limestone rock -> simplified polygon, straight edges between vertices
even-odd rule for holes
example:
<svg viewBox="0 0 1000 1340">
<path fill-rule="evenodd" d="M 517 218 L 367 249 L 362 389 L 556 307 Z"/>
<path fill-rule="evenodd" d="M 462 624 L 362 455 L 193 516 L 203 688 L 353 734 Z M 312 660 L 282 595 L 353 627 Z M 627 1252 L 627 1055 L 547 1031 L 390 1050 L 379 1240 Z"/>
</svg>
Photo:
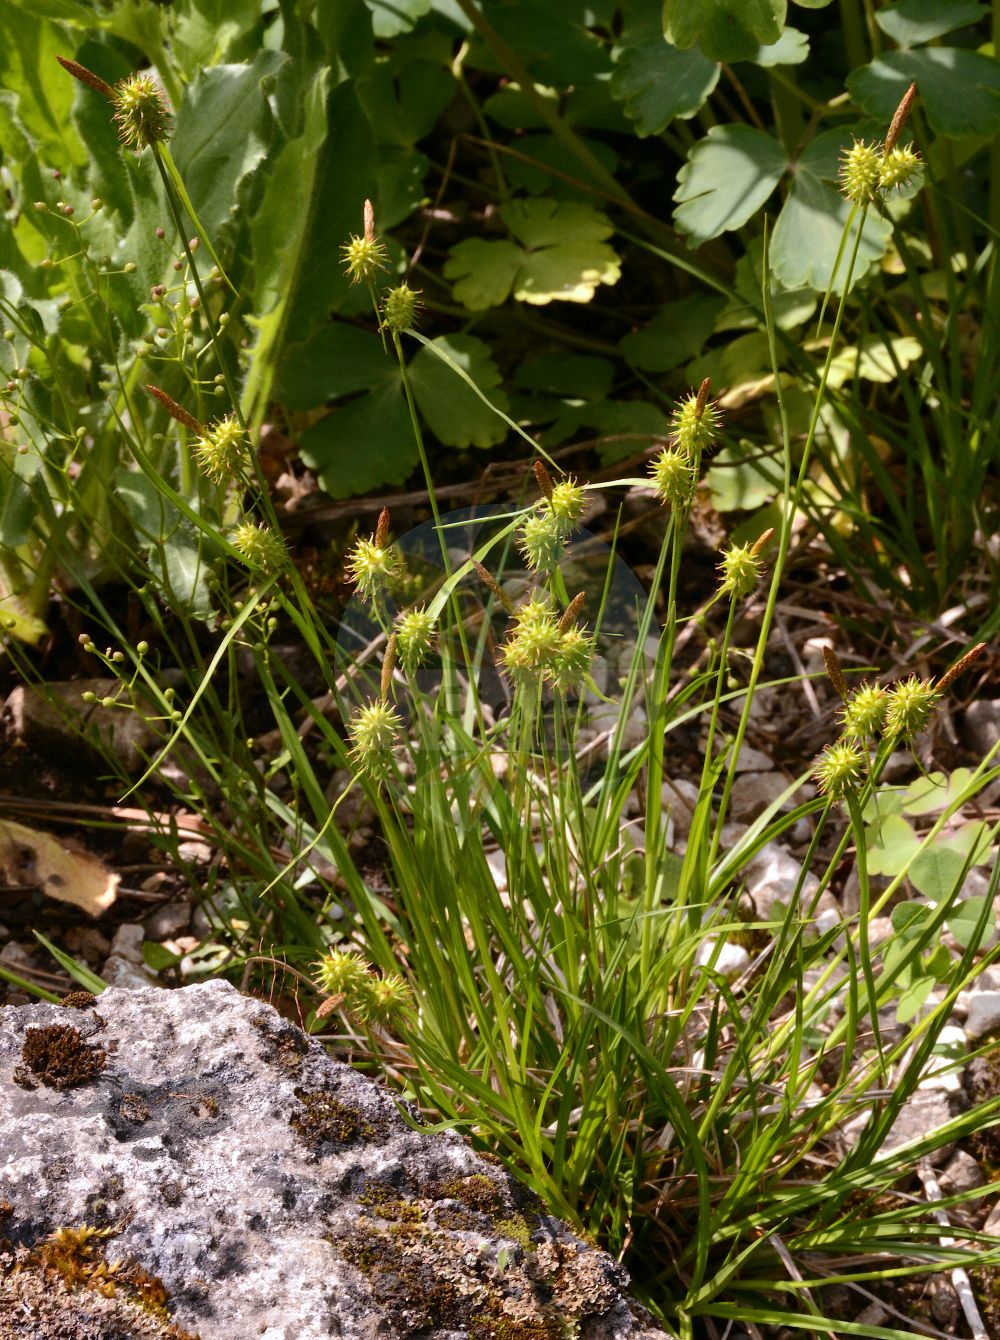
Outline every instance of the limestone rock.
<svg viewBox="0 0 1000 1340">
<path fill-rule="evenodd" d="M 91 1245 L 125 1281 L 116 1296 L 129 1298 L 128 1278 L 155 1282 L 175 1330 L 210 1340 L 322 1340 L 334 1335 L 344 1340 L 458 1340 L 500 1334 L 537 1340 L 667 1340 L 627 1293 L 628 1276 L 612 1258 L 580 1242 L 497 1165 L 479 1156 L 456 1133 L 425 1134 L 385 1089 L 333 1059 L 268 1006 L 219 981 L 177 989 L 112 990 L 72 1010 L 49 1004 L 0 1009 L 0 1316 L 13 1313 L 12 1253 L 43 1255 L 45 1239 L 60 1228 L 110 1230 Z M 169 1333 L 116 1323 L 79 1334 L 128 1337 Z M 77 1334 L 40 1325 L 36 1330 L 2 1330 L 0 1336 Z"/>
</svg>

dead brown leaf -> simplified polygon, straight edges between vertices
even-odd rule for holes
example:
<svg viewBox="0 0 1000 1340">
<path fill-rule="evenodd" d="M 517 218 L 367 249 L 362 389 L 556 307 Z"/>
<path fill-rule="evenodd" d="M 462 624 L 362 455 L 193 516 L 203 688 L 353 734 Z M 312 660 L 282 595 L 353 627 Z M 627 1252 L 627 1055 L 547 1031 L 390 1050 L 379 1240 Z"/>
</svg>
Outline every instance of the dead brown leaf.
<svg viewBox="0 0 1000 1340">
<path fill-rule="evenodd" d="M 114 902 L 120 877 L 107 869 L 101 861 L 90 853 L 72 850 L 53 836 L 8 820 L 0 820 L 0 882 L 9 890 L 38 888 L 47 896 L 79 906 L 96 918 Z"/>
</svg>

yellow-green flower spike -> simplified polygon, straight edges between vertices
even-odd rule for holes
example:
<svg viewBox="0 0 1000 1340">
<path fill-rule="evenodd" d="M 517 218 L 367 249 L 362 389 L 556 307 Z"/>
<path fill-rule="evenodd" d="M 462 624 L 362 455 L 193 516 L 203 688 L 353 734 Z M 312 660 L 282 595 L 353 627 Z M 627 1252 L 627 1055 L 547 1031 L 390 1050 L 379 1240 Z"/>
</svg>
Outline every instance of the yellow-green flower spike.
<svg viewBox="0 0 1000 1340">
<path fill-rule="evenodd" d="M 194 445 L 194 454 L 199 467 L 205 475 L 219 483 L 227 482 L 240 473 L 248 461 L 249 453 L 246 438 L 235 416 L 231 413 L 208 427 Z"/>
<path fill-rule="evenodd" d="M 865 760 L 860 748 L 856 743 L 841 739 L 825 749 L 813 767 L 813 775 L 821 791 L 835 799 L 840 799 L 858 787 L 864 778 Z"/>
<path fill-rule="evenodd" d="M 910 144 L 903 148 L 895 148 L 885 153 L 881 159 L 879 175 L 879 186 L 886 191 L 907 184 L 921 167 L 921 160 Z"/>
<path fill-rule="evenodd" d="M 350 996 L 364 986 L 369 976 L 369 964 L 357 950 L 333 949 L 314 965 L 314 980 L 321 991 L 328 995 L 341 995 Z"/>
<path fill-rule="evenodd" d="M 670 507 L 681 507 L 691 500 L 696 481 L 695 471 L 687 453 L 676 447 L 666 447 L 650 462 L 649 473 L 661 503 Z"/>
<path fill-rule="evenodd" d="M 352 754 L 357 767 L 372 776 L 380 776 L 388 770 L 391 762 L 391 751 L 399 736 L 403 723 L 399 715 L 386 701 L 379 699 L 359 709 L 349 722 L 349 733 L 353 744 Z"/>
<path fill-rule="evenodd" d="M 397 653 L 406 674 L 411 675 L 426 661 L 432 647 L 435 630 L 435 620 L 426 609 L 419 607 L 398 616 L 396 621 Z"/>
<path fill-rule="evenodd" d="M 245 521 L 233 532 L 232 541 L 246 564 L 252 569 L 268 574 L 275 573 L 285 566 L 288 556 L 283 540 L 266 525 Z"/>
<path fill-rule="evenodd" d="M 884 687 L 874 684 L 862 686 L 849 698 L 843 710 L 842 716 L 845 736 L 850 739 L 862 740 L 871 738 L 879 733 L 883 725 L 889 701 L 887 691 Z"/>
<path fill-rule="evenodd" d="M 724 555 L 720 567 L 720 585 L 722 592 L 734 600 L 742 599 L 751 593 L 758 583 L 762 568 L 761 562 L 750 544 L 744 545 L 732 545 Z"/>
<path fill-rule="evenodd" d="M 926 727 L 939 695 L 930 680 L 922 680 L 914 675 L 891 686 L 887 693 L 888 701 L 885 712 L 884 735 L 905 740 L 912 740 Z"/>
<path fill-rule="evenodd" d="M 356 541 L 347 560 L 347 568 L 350 579 L 354 582 L 361 598 L 371 600 L 384 593 L 399 572 L 399 560 L 395 551 L 390 545 L 380 545 L 375 538 L 371 539 L 361 538 Z"/>
<path fill-rule="evenodd" d="M 532 570 L 550 572 L 558 563 L 565 548 L 565 535 L 558 519 L 547 509 L 533 513 L 526 518 L 518 533 L 518 544 L 526 563 Z"/>
<path fill-rule="evenodd" d="M 405 283 L 387 291 L 383 300 L 383 323 L 386 328 L 397 333 L 414 326 L 421 305 L 418 291 L 413 290 Z"/>
<path fill-rule="evenodd" d="M 156 81 L 150 74 L 132 74 L 115 86 L 113 96 L 115 109 L 113 115 L 123 146 L 139 153 L 148 146 L 166 141 L 170 136 L 171 116 L 163 95 Z"/>
<path fill-rule="evenodd" d="M 869 203 L 876 198 L 881 182 L 882 155 L 879 146 L 856 140 L 850 149 L 844 152 L 840 168 L 839 178 L 841 191 L 852 204 L 861 205 Z"/>
</svg>

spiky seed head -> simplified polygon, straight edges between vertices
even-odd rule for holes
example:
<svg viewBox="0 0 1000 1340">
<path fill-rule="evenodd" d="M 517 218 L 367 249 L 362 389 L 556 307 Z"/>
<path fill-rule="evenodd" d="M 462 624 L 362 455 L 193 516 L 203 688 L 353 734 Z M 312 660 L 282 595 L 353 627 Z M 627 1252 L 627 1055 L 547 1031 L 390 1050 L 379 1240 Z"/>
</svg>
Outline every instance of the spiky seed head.
<svg viewBox="0 0 1000 1340">
<path fill-rule="evenodd" d="M 876 198 L 880 185 L 882 155 L 878 145 L 857 140 L 843 153 L 839 175 L 840 189 L 847 199 L 856 205 L 865 205 Z"/>
<path fill-rule="evenodd" d="M 349 577 L 356 585 L 358 593 L 363 599 L 372 600 L 383 593 L 399 575 L 400 567 L 398 556 L 394 548 L 388 545 L 379 545 L 375 539 L 358 538 L 347 559 L 347 569 Z"/>
<path fill-rule="evenodd" d="M 168 140 L 171 128 L 171 116 L 160 87 L 150 74 L 138 73 L 129 76 L 114 87 L 114 118 L 119 136 L 125 147 L 140 153 L 144 148 Z"/>
<path fill-rule="evenodd" d="M 251 569 L 265 573 L 271 574 L 281 570 L 287 562 L 288 556 L 283 540 L 266 525 L 247 520 L 237 527 L 232 536 L 232 542 L 239 552 L 243 560 Z"/>
<path fill-rule="evenodd" d="M 412 289 L 404 283 L 386 292 L 383 301 L 383 323 L 389 330 L 397 333 L 414 326 L 421 305 L 419 292 Z"/>
<path fill-rule="evenodd" d="M 369 977 L 369 964 L 357 950 L 334 949 L 328 952 L 314 966 L 313 977 L 320 990 L 328 995 L 341 995 L 349 997 L 363 988 Z"/>
<path fill-rule="evenodd" d="M 846 740 L 840 740 L 825 749 L 814 765 L 813 775 L 821 791 L 835 799 L 840 799 L 858 787 L 864 776 L 865 760 L 861 750 L 856 743 Z"/>
<path fill-rule="evenodd" d="M 754 554 L 750 544 L 744 545 L 732 545 L 724 555 L 719 567 L 720 575 L 720 589 L 734 601 L 748 596 L 754 589 L 759 581 L 762 565 L 760 558 Z"/>
<path fill-rule="evenodd" d="M 399 973 L 391 973 L 379 978 L 369 976 L 363 991 L 359 994 L 354 1013 L 365 1022 L 380 1025 L 392 1024 L 412 1006 L 412 995 L 407 981 Z"/>
<path fill-rule="evenodd" d="M 882 685 L 870 684 L 861 687 L 850 696 L 843 709 L 842 716 L 845 737 L 851 740 L 862 740 L 869 739 L 878 734 L 883 726 L 888 705 L 888 692 Z"/>
<path fill-rule="evenodd" d="M 575 625 L 561 633 L 558 647 L 547 670 L 547 676 L 554 688 L 564 693 L 577 689 L 590 669 L 595 647 L 594 638 Z"/>
<path fill-rule="evenodd" d="M 242 429 L 234 414 L 228 414 L 204 430 L 194 447 L 194 454 L 199 467 L 207 477 L 219 483 L 224 483 L 242 472 L 247 463 L 249 454 L 247 441 Z"/>
<path fill-rule="evenodd" d="M 426 609 L 419 607 L 399 615 L 396 622 L 397 648 L 400 660 L 407 675 L 412 675 L 426 660 L 432 647 L 435 629 L 435 620 Z"/>
<path fill-rule="evenodd" d="M 352 283 L 371 282 L 380 271 L 385 271 L 388 266 L 388 254 L 382 240 L 374 235 L 370 236 L 351 236 L 348 242 L 342 245 L 341 250 L 344 267 Z"/>
<path fill-rule="evenodd" d="M 582 517 L 586 501 L 584 488 L 571 476 L 552 485 L 551 493 L 547 501 L 547 509 L 557 521 L 560 529 L 564 535 L 569 535 Z"/>
<path fill-rule="evenodd" d="M 896 147 L 886 152 L 881 159 L 879 173 L 879 186 L 886 191 L 907 184 L 921 166 L 921 160 L 910 144 L 902 148 Z"/>
<path fill-rule="evenodd" d="M 558 563 L 565 548 L 565 537 L 557 517 L 548 509 L 528 515 L 518 533 L 518 544 L 526 563 L 534 571 L 551 571 Z"/>
<path fill-rule="evenodd" d="M 391 760 L 391 751 L 400 733 L 403 723 L 401 718 L 392 706 L 380 698 L 360 708 L 349 721 L 349 732 L 352 742 L 352 756 L 358 769 L 374 777 L 382 776 L 388 770 Z"/>
<path fill-rule="evenodd" d="M 509 639 L 502 648 L 501 661 L 507 672 L 515 682 L 538 680 L 553 661 L 559 650 L 563 636 L 550 605 L 544 597 L 533 595 L 516 613 L 513 628 Z"/>
<path fill-rule="evenodd" d="M 885 713 L 884 734 L 889 737 L 912 741 L 926 726 L 939 696 L 930 680 L 922 680 L 915 675 L 891 686 L 887 693 L 888 701 Z"/>
<path fill-rule="evenodd" d="M 693 462 L 697 462 L 703 452 L 714 444 L 721 424 L 721 416 L 716 403 L 707 398 L 707 388 L 704 383 L 698 393 L 691 394 L 676 404 L 671 421 L 671 440 Z"/>
<path fill-rule="evenodd" d="M 681 507 L 691 500 L 696 481 L 695 470 L 687 453 L 678 447 L 665 447 L 650 463 L 649 472 L 659 498 L 662 504 L 669 507 Z"/>
</svg>

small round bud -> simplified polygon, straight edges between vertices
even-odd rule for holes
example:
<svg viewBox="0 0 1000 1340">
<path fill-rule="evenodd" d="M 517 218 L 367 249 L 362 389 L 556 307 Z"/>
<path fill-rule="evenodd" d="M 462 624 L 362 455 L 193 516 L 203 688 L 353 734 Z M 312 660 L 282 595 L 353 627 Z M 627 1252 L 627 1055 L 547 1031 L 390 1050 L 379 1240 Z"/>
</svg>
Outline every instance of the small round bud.
<svg viewBox="0 0 1000 1340">
<path fill-rule="evenodd" d="M 113 662 L 122 662 L 125 658 L 124 654 L 121 650 L 117 650 L 113 653 L 111 658 Z"/>
<path fill-rule="evenodd" d="M 99 212 L 103 209 L 104 201 L 99 197 L 94 197 L 89 204 L 93 212 Z"/>
<path fill-rule="evenodd" d="M 105 708 L 109 708 L 114 706 L 116 701 L 114 697 L 108 694 L 101 699 L 101 705 Z"/>
<path fill-rule="evenodd" d="M 124 264 L 122 268 L 124 273 L 131 274 L 135 272 L 137 268 L 136 263 L 129 261 Z"/>
<path fill-rule="evenodd" d="M 87 690 L 81 695 L 83 703 L 91 704 L 96 702 L 97 700 L 96 694 L 92 691 Z"/>
<path fill-rule="evenodd" d="M 137 643 L 136 650 L 137 654 L 141 657 L 146 655 L 149 649 L 149 645 L 147 641 L 143 640 Z"/>
<path fill-rule="evenodd" d="M 13 341 L 15 337 L 15 332 L 10 328 L 6 328 L 3 332 L 3 339 L 9 343 Z"/>
<path fill-rule="evenodd" d="M 157 227 L 155 230 L 155 237 L 159 240 L 163 240 L 165 237 L 165 231 L 163 227 Z"/>
<path fill-rule="evenodd" d="M 38 269 L 47 270 L 53 268 L 54 263 L 51 258 L 44 258 L 38 262 Z"/>
<path fill-rule="evenodd" d="M 36 201 L 34 204 L 34 209 L 40 213 L 47 213 L 49 208 L 48 204 L 44 201 Z"/>
</svg>

